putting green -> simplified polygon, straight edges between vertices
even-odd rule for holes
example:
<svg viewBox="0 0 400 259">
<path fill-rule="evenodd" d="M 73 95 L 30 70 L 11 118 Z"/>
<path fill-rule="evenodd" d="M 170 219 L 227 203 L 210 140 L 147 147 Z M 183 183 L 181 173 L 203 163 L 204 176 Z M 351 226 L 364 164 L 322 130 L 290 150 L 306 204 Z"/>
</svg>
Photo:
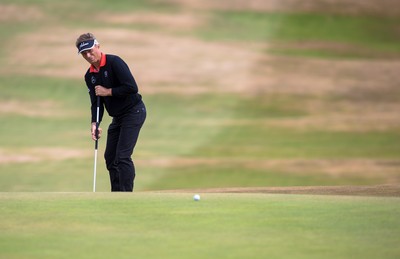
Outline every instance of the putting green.
<svg viewBox="0 0 400 259">
<path fill-rule="evenodd" d="M 193 193 L 165 193 L 144 192 L 131 194 L 111 193 L 0 193 L 2 209 L 0 216 L 0 258 L 133 258 L 317 258 L 398 258 L 400 250 L 397 244 L 400 242 L 400 198 L 394 198 L 260 194 L 201 194 L 201 201 L 196 202 L 192 200 Z"/>
</svg>

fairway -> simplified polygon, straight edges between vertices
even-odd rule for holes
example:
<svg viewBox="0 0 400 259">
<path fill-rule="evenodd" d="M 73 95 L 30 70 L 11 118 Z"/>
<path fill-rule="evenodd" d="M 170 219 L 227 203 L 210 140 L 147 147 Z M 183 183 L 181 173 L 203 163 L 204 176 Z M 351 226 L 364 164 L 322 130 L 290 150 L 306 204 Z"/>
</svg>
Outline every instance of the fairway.
<svg viewBox="0 0 400 259">
<path fill-rule="evenodd" d="M 190 193 L 167 193 L 142 192 L 134 195 L 98 193 L 0 193 L 0 200 L 2 211 L 0 218 L 0 258 L 126 258 L 398 258 L 400 254 L 398 244 L 400 240 L 400 199 L 395 198 L 259 194 L 202 194 L 201 201 L 193 201 Z"/>
<path fill-rule="evenodd" d="M 103 52 L 121 56 L 127 63 L 135 76 L 148 111 L 148 116 L 133 156 L 137 172 L 135 191 L 245 187 L 340 186 L 400 185 L 400 90 L 398 86 L 400 66 L 399 3 L 387 0 L 381 5 L 371 4 L 372 0 L 358 1 L 340 0 L 338 5 L 327 5 L 326 0 L 237 1 L 233 4 L 226 0 L 195 3 L 178 0 L 105 1 L 51 1 L 4 0 L 0 5 L 2 41 L 0 55 L 0 192 L 84 192 L 92 190 L 93 143 L 88 135 L 89 99 L 83 77 L 88 65 L 76 52 L 74 44 L 76 37 L 87 30 L 93 32 L 99 38 Z M 103 159 L 106 141 L 106 136 L 100 140 L 97 191 L 109 191 L 109 178 Z M 101 125 L 106 130 L 111 119 L 106 115 Z M 87 16 L 89 10 L 97 15 Z"/>
</svg>

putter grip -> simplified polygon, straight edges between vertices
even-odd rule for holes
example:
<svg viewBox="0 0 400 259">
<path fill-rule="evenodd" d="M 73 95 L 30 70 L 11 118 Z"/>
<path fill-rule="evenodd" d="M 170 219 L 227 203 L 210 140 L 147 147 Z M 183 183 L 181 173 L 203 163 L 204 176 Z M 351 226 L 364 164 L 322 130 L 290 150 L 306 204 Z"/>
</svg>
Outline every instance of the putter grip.
<svg viewBox="0 0 400 259">
<path fill-rule="evenodd" d="M 99 126 L 100 104 L 100 96 L 97 96 L 97 107 L 96 122 L 95 137 L 96 137 L 95 144 L 95 148 L 97 151 L 98 147 L 98 138 L 99 132 L 98 130 Z"/>
<path fill-rule="evenodd" d="M 96 126 L 95 135 L 96 138 L 95 143 L 95 148 L 97 151 L 98 147 L 98 137 L 99 133 L 98 128 L 99 128 L 99 124 L 100 123 L 96 122 Z"/>
</svg>

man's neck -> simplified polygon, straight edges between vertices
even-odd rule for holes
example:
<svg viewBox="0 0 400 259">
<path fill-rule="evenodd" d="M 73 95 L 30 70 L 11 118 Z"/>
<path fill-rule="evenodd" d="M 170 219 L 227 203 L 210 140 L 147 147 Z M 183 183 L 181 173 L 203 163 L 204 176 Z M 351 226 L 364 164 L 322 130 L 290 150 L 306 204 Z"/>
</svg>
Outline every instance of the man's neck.
<svg viewBox="0 0 400 259">
<path fill-rule="evenodd" d="M 103 66 L 104 66 L 106 61 L 105 58 L 105 56 L 102 52 L 101 57 L 98 61 L 94 62 L 96 63 L 91 64 L 90 72 L 96 72 L 96 73 L 100 71 L 102 65 Z"/>
<path fill-rule="evenodd" d="M 99 70 L 100 68 L 100 59 L 99 61 L 94 63 L 95 64 L 92 64 L 96 70 Z"/>
</svg>

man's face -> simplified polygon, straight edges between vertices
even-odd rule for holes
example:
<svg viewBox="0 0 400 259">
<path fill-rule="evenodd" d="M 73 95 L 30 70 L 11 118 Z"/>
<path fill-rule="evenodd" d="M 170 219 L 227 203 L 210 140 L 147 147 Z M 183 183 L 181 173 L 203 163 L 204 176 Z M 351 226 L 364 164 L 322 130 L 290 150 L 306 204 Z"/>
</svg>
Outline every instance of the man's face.
<svg viewBox="0 0 400 259">
<path fill-rule="evenodd" d="M 82 57 L 88 62 L 91 64 L 95 64 L 99 62 L 100 62 L 101 58 L 101 52 L 99 48 L 99 45 L 95 45 L 93 48 L 85 51 L 81 52 Z"/>
</svg>

